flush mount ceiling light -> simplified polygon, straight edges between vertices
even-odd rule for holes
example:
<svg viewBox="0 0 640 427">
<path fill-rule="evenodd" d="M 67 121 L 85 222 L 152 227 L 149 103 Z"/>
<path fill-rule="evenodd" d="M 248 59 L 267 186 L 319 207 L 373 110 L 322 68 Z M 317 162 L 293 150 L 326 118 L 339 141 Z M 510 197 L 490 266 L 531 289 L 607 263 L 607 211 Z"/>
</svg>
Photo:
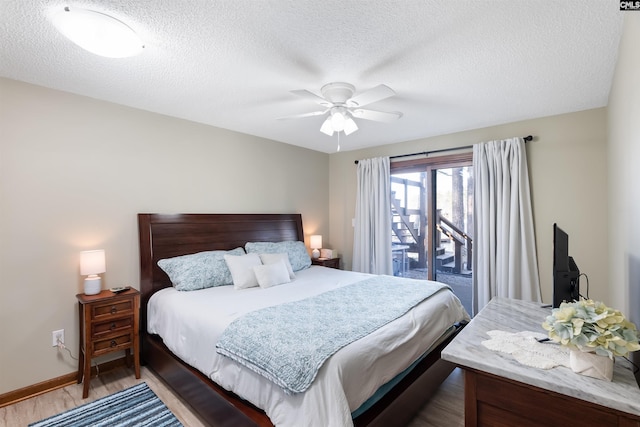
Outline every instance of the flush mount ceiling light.
<svg viewBox="0 0 640 427">
<path fill-rule="evenodd" d="M 144 47 L 142 40 L 128 25 L 113 17 L 103 13 L 91 10 L 73 7 L 67 7 L 52 14 L 52 22 L 60 32 L 76 44 L 84 49 L 97 55 L 113 58 L 120 58 L 133 56 L 140 53 Z"/>
</svg>

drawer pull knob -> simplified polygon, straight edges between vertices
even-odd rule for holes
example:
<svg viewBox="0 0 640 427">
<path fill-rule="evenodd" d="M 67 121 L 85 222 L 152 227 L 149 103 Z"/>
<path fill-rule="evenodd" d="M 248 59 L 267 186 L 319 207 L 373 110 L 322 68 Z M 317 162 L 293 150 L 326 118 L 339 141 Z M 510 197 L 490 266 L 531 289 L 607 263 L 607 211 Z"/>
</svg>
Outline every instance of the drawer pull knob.
<svg viewBox="0 0 640 427">
<path fill-rule="evenodd" d="M 114 340 L 112 340 L 110 344 L 110 347 L 115 347 L 117 344 L 118 343 Z"/>
<path fill-rule="evenodd" d="M 117 310 L 116 306 L 112 306 L 111 310 L 111 314 L 115 314 L 117 311 Z"/>
<path fill-rule="evenodd" d="M 114 323 L 116 322 L 112 323 L 110 329 L 113 330 L 116 328 L 116 323 Z"/>
</svg>

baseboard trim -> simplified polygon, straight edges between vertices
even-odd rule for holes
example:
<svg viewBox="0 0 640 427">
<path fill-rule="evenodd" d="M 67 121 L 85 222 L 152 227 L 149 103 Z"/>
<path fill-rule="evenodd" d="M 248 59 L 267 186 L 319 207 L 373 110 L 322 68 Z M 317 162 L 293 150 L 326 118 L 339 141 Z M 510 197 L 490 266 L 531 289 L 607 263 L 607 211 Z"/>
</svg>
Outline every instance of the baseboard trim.
<svg viewBox="0 0 640 427">
<path fill-rule="evenodd" d="M 77 372 L 73 372 L 68 374 L 12 391 L 0 395 L 0 408 L 6 406 L 55 390 L 63 387 L 77 383 Z M 126 359 L 124 357 L 105 362 L 97 366 L 92 366 L 91 371 L 91 377 L 93 377 L 99 372 L 104 373 L 120 367 L 126 366 Z"/>
</svg>

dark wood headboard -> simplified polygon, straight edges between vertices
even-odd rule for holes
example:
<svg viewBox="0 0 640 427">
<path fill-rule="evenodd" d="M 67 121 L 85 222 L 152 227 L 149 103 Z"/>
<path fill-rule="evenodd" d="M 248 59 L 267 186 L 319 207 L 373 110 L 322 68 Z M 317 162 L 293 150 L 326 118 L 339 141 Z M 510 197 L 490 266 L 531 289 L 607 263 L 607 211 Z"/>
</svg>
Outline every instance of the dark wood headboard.
<svg viewBox="0 0 640 427">
<path fill-rule="evenodd" d="M 265 241 L 272 242 L 298 240 L 304 241 L 301 214 L 138 214 L 141 279 L 140 283 L 142 314 L 140 323 L 146 326 L 146 305 L 152 294 L 163 288 L 171 286 L 169 278 L 157 265 L 158 260 L 166 258 L 212 250 L 227 250 L 244 246 L 247 242 Z"/>
</svg>

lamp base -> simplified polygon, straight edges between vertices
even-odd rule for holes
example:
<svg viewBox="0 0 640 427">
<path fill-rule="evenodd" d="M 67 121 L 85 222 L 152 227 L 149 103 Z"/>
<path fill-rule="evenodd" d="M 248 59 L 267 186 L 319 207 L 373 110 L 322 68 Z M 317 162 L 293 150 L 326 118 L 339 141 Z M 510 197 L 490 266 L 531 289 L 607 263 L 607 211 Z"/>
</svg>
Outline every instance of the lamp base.
<svg viewBox="0 0 640 427">
<path fill-rule="evenodd" d="M 319 249 L 313 249 L 312 252 L 312 257 L 315 258 L 319 258 L 320 254 L 320 253 Z"/>
<path fill-rule="evenodd" d="M 100 293 L 101 289 L 101 278 L 99 277 L 87 277 L 84 282 L 84 294 L 87 295 L 95 295 Z"/>
</svg>

